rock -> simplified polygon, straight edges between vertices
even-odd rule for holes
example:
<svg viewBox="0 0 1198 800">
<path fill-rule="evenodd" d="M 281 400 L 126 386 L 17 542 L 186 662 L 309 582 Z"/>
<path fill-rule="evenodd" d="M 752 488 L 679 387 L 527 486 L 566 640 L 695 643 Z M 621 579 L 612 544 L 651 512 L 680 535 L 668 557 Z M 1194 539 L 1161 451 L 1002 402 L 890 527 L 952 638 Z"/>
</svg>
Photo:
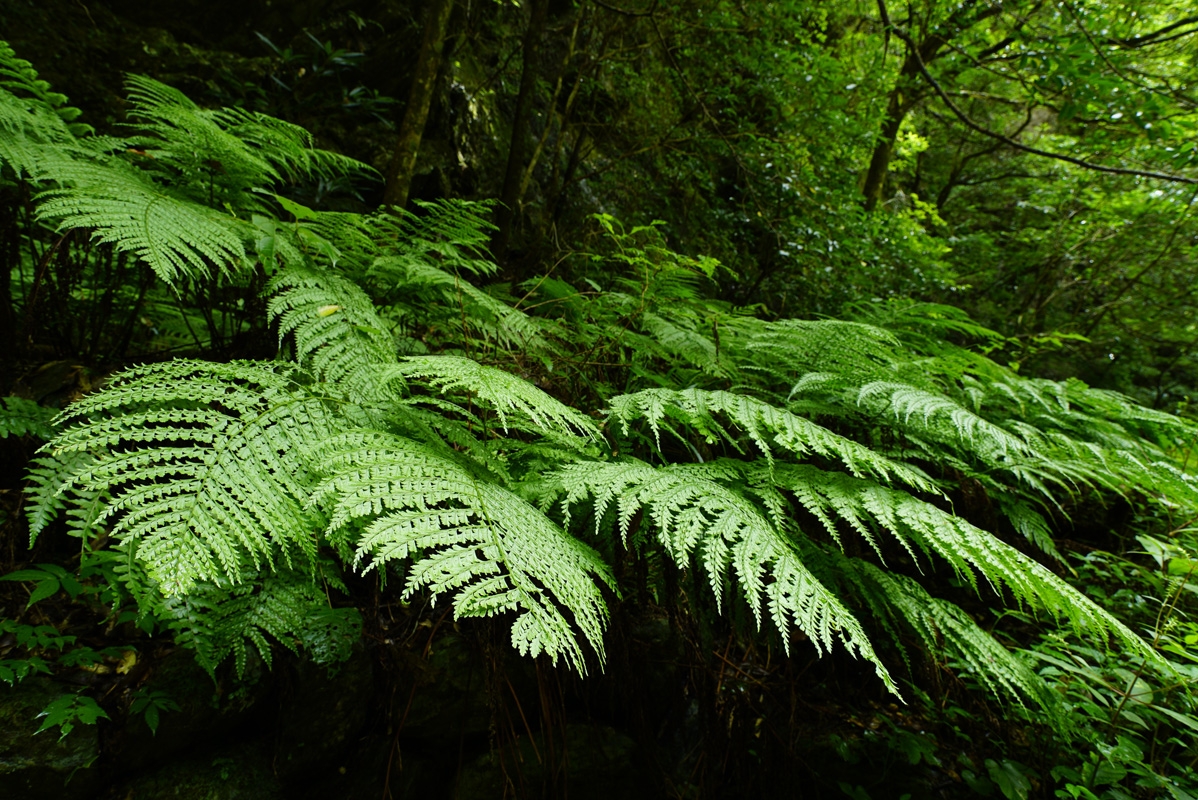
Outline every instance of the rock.
<svg viewBox="0 0 1198 800">
<path fill-rule="evenodd" d="M 76 725 L 68 736 L 60 740 L 57 728 L 36 734 L 41 722 L 36 716 L 54 700 L 68 693 L 47 679 L 34 678 L 17 685 L 0 689 L 0 797 L 27 800 L 79 800 L 95 795 L 99 785 L 98 771 L 93 765 L 99 755 L 99 738 L 96 725 Z"/>
</svg>

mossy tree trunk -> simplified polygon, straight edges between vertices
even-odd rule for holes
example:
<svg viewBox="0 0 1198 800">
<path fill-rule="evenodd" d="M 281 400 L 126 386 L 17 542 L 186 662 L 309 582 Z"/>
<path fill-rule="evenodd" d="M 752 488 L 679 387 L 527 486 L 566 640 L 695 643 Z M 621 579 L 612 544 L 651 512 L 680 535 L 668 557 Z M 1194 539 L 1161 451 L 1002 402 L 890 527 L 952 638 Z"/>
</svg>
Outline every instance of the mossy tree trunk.
<svg viewBox="0 0 1198 800">
<path fill-rule="evenodd" d="M 401 208 L 406 206 L 414 170 L 433 95 L 436 78 L 440 69 L 449 19 L 453 8 L 453 0 L 434 0 L 427 9 L 422 40 L 407 106 L 400 128 L 397 144 L 387 170 L 383 203 Z"/>
</svg>

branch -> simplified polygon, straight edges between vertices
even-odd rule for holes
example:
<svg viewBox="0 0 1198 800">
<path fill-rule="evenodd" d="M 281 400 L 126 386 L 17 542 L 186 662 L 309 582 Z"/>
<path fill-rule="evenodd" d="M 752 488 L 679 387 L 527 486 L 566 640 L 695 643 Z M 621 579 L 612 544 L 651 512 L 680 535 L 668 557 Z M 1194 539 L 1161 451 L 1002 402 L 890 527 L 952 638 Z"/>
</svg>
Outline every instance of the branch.
<svg viewBox="0 0 1198 800">
<path fill-rule="evenodd" d="M 1181 32 L 1165 39 L 1160 38 L 1173 31 L 1187 25 L 1198 24 L 1198 16 L 1191 16 L 1180 20 L 1148 34 L 1134 36 L 1128 39 L 1107 39 L 1106 43 L 1127 48 L 1135 48 L 1147 46 L 1182 37 L 1198 32 L 1198 28 Z"/>
<path fill-rule="evenodd" d="M 1043 150 L 1023 143 L 989 129 L 974 121 L 956 106 L 948 94 L 930 73 L 909 34 L 895 27 L 891 27 L 895 35 L 906 43 L 914 56 L 919 71 L 941 100 L 962 123 L 975 132 L 1004 143 L 1015 149 L 1035 155 L 1065 162 L 1090 170 L 1105 173 L 1150 178 L 1186 184 L 1198 185 L 1198 179 L 1147 170 L 1141 170 L 1103 166 L 1064 154 Z"/>
</svg>

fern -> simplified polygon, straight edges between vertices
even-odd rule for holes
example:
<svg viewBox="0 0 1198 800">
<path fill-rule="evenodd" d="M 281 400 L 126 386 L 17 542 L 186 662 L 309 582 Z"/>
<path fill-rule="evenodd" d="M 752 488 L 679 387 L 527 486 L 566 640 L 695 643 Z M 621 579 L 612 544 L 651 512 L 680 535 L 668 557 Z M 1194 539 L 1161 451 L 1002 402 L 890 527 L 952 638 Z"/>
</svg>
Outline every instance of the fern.
<svg viewBox="0 0 1198 800">
<path fill-rule="evenodd" d="M 506 431 L 510 414 L 528 422 L 518 425 L 523 428 L 530 422 L 533 429 L 597 436 L 597 430 L 593 421 L 578 411 L 563 404 L 528 382 L 499 369 L 483 365 L 469 359 L 451 356 L 426 356 L 404 358 L 396 370 L 399 374 L 410 380 L 420 379 L 444 393 L 462 391 L 493 409 L 498 416 L 500 424 Z"/>
<path fill-rule="evenodd" d="M 178 361 L 129 371 L 115 378 L 108 390 L 78 402 L 64 420 L 68 428 L 54 443 L 56 453 L 96 453 L 63 478 L 60 491 L 76 488 L 111 493 L 99 520 L 112 522 L 112 535 L 168 596 L 186 594 L 201 582 L 237 582 L 245 567 L 312 562 L 318 548 L 314 532 L 319 523 L 306 514 L 304 480 L 311 469 L 305 457 L 315 443 L 332 436 L 344 423 L 327 408 L 323 399 L 298 389 L 286 369 L 250 364 L 219 365 L 203 362 Z"/>
<path fill-rule="evenodd" d="M 69 532 L 97 545 L 103 533 L 122 558 L 118 576 L 145 613 L 160 619 L 211 668 L 231 656 L 241 671 L 254 651 L 269 663 L 273 642 L 337 659 L 358 630 L 354 611 L 332 608 L 323 589 L 340 589 L 339 568 L 402 574 L 404 600 L 422 593 L 451 603 L 457 617 L 504 617 L 515 649 L 586 671 L 591 652 L 603 664 L 608 591 L 619 590 L 599 553 L 620 542 L 646 558 L 660 554 L 703 575 L 720 610 L 743 599 L 760 629 L 767 618 L 789 651 L 795 628 L 822 654 L 838 647 L 871 663 L 885 686 L 896 692 L 877 630 L 900 646 L 912 636 L 930 657 L 952 659 L 991 691 L 1051 704 L 1037 680 L 957 607 L 928 593 L 919 581 L 944 565 L 988 603 L 1023 606 L 1065 620 L 1081 633 L 1146 654 L 1137 636 L 1035 560 L 948 510 L 948 498 L 963 486 L 981 486 L 1017 533 L 1055 554 L 1048 510 L 1063 511 L 1071 493 L 1158 499 L 1198 511 L 1198 482 L 1171 462 L 1168 451 L 1196 432 L 1193 426 L 1080 384 L 1030 380 L 949 338 L 998 348 L 1003 339 L 944 306 L 894 304 L 858 310 L 859 321 L 763 320 L 702 295 L 719 265 L 668 252 L 651 226 L 625 233 L 603 216 L 611 247 L 585 292 L 553 277 L 525 285 L 519 302 L 504 287 L 474 285 L 498 272 L 486 253 L 488 205 L 444 201 L 410 213 L 347 214 L 312 210 L 277 193 L 289 180 L 369 173 L 368 168 L 319 150 L 300 128 L 243 110 L 207 110 L 149 78 L 130 78 L 132 134 L 103 139 L 69 127 L 69 111 L 6 50 L 0 52 L 0 159 L 35 184 L 38 219 L 112 245 L 174 285 L 259 268 L 270 277 L 267 304 L 285 354 L 278 361 L 223 364 L 178 361 L 132 369 L 68 409 L 31 475 L 30 526 L 35 536 L 65 510 Z M 28 409 L 8 399 L 0 432 L 52 435 L 44 419 L 16 423 Z"/>
<path fill-rule="evenodd" d="M 334 663 L 345 660 L 360 634 L 361 620 L 356 608 L 330 608 L 325 588 L 306 572 L 282 569 L 263 576 L 244 572 L 235 583 L 221 582 L 198 585 L 185 595 L 169 598 L 155 605 L 155 612 L 179 644 L 195 649 L 197 662 L 211 673 L 227 658 L 232 657 L 238 677 L 245 674 L 252 647 L 268 668 L 272 662 L 271 640 L 279 642 L 295 653 L 302 648 L 318 663 Z M 336 589 L 345 590 L 339 579 L 331 579 L 326 565 L 321 574 Z"/>
<path fill-rule="evenodd" d="M 396 343 L 375 311 L 372 300 L 353 282 L 331 271 L 298 264 L 281 270 L 271 282 L 268 311 L 281 337 L 293 337 L 298 363 L 312 370 L 319 380 L 340 386 L 351 399 L 360 402 L 385 391 L 387 384 L 382 372 L 389 366 L 391 378 L 397 377 Z"/>
<path fill-rule="evenodd" d="M 613 586 L 607 567 L 589 547 L 565 533 L 524 500 L 497 485 L 483 481 L 430 448 L 399 437 L 365 432 L 338 436 L 323 449 L 322 460 L 331 476 L 314 491 L 312 502 L 327 508 L 330 519 L 327 535 L 334 544 L 346 545 L 350 533 L 358 533 L 354 562 L 375 569 L 392 560 L 412 560 L 405 587 L 405 598 L 426 587 L 434 597 L 453 592 L 455 617 L 488 616 L 510 611 L 518 613 L 511 632 L 512 645 L 521 653 L 535 656 L 543 651 L 555 661 L 561 657 L 580 672 L 585 672 L 584 655 L 573 632 L 577 626 L 603 662 L 602 635 L 608 612 L 595 580 Z"/>
<path fill-rule="evenodd" d="M 706 573 L 718 605 L 722 605 L 725 583 L 733 570 L 760 628 L 764 606 L 789 651 L 789 627 L 792 623 L 810 638 L 818 651 L 831 650 L 839 640 L 848 651 L 872 662 L 880 678 L 893 691 L 898 691 L 859 623 L 841 601 L 809 572 L 793 542 L 748 500 L 718 481 L 728 473 L 717 465 L 654 467 L 638 461 L 611 463 L 581 463 L 565 467 L 551 481 L 563 496 L 562 503 L 568 520 L 571 506 L 591 498 L 598 536 L 610 511 L 615 529 L 627 545 L 636 513 L 644 508 L 655 527 L 656 540 L 677 564 L 688 565 L 693 557 Z"/>
<path fill-rule="evenodd" d="M 241 268 L 246 258 L 244 242 L 252 230 L 245 223 L 190 200 L 151 179 L 144 172 L 118 158 L 98 155 L 67 157 L 61 154 L 40 160 L 36 177 L 56 182 L 59 187 L 45 190 L 38 197 L 38 219 L 55 225 L 60 232 L 78 229 L 90 230 L 93 240 L 113 245 L 118 251 L 130 253 L 149 265 L 164 282 L 172 285 L 184 278 L 232 272 Z"/>
<path fill-rule="evenodd" d="M 815 455 L 840 461 L 851 474 L 858 476 L 871 475 L 884 480 L 896 479 L 913 488 L 925 491 L 934 490 L 931 480 L 919 470 L 888 458 L 875 451 L 807 419 L 748 396 L 729 392 L 692 389 L 681 391 L 652 389 L 613 398 L 610 403 L 612 418 L 620 423 L 627 437 L 631 420 L 642 416 L 648 423 L 660 450 L 660 427 L 664 419 L 675 418 L 709 438 L 717 437 L 737 446 L 738 438 L 716 419 L 716 414 L 723 415 L 773 463 L 773 451 L 769 442 L 795 456 Z"/>
<path fill-rule="evenodd" d="M 0 438 L 11 436 L 30 436 L 43 440 L 50 440 L 54 435 L 53 419 L 56 415 L 54 410 L 41 406 L 35 402 L 14 396 L 0 398 Z"/>
</svg>

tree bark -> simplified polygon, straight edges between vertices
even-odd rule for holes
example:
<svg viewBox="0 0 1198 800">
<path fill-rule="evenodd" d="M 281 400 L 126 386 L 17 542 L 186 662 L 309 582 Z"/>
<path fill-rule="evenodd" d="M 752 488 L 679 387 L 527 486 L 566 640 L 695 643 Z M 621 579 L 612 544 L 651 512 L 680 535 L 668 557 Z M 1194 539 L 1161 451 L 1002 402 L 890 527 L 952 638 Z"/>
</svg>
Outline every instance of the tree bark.
<svg viewBox="0 0 1198 800">
<path fill-rule="evenodd" d="M 414 170 L 434 91 L 436 77 L 441 65 L 444 43 L 454 0 L 433 0 L 427 9 L 422 39 L 413 81 L 396 146 L 387 170 L 383 204 L 400 208 L 406 207 Z"/>
<path fill-rule="evenodd" d="M 530 7 L 530 18 L 524 39 L 522 56 L 523 60 L 521 76 L 511 134 L 511 140 L 499 207 L 496 212 L 496 223 L 499 229 L 495 241 L 495 255 L 502 255 L 508 246 L 520 199 L 520 190 L 525 163 L 540 49 L 547 17 L 549 0 L 527 0 Z"/>
</svg>

